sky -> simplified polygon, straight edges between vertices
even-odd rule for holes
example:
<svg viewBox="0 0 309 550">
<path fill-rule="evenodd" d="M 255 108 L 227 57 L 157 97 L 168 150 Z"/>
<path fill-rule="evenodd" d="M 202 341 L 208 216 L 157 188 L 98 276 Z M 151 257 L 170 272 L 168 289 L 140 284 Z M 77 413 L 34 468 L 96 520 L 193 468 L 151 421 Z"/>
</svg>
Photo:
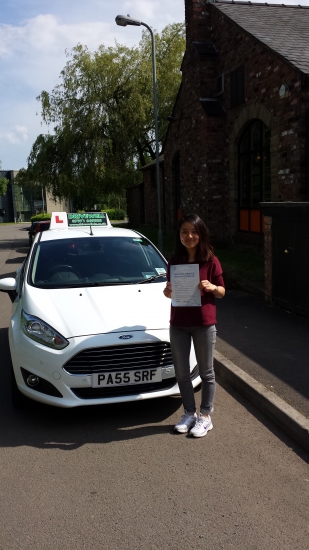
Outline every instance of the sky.
<svg viewBox="0 0 309 550">
<path fill-rule="evenodd" d="M 87 46 L 91 51 L 95 51 L 99 45 L 112 46 L 117 42 L 129 46 L 138 45 L 142 32 L 141 27 L 117 27 L 115 21 L 116 14 L 127 14 L 146 23 L 160 32 L 167 24 L 184 21 L 184 0 L 1 0 L 0 21 L 0 103 L 1 107 L 0 128 L 0 159 L 3 170 L 17 170 L 27 166 L 27 161 L 32 145 L 39 134 L 53 131 L 42 122 L 40 104 L 35 98 L 44 90 L 51 92 L 54 86 L 60 83 L 60 73 L 67 61 L 66 53 L 79 43 Z M 289 0 L 287 4 L 309 5 L 309 0 Z M 282 3 L 277 0 L 270 0 L 270 3 Z"/>
</svg>

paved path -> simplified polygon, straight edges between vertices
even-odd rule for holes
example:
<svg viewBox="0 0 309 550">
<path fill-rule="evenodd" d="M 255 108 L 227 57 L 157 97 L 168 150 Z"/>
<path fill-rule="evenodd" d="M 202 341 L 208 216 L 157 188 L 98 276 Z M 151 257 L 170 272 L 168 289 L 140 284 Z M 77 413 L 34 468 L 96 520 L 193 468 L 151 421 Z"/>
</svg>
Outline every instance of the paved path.
<svg viewBox="0 0 309 550">
<path fill-rule="evenodd" d="M 224 299 L 217 301 L 218 317 L 218 339 L 216 349 L 225 356 L 258 381 L 278 395 L 294 408 L 309 419 L 309 318 L 294 315 L 280 308 L 267 304 L 263 298 L 259 298 L 251 294 L 235 290 L 229 291 Z"/>
</svg>

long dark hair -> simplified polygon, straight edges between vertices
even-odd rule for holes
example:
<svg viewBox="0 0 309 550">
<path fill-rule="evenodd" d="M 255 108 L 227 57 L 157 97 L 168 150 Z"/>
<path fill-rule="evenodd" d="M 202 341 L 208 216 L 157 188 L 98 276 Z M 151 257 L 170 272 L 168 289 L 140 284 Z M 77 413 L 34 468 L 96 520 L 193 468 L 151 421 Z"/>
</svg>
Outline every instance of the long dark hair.
<svg viewBox="0 0 309 550">
<path fill-rule="evenodd" d="M 193 224 L 199 236 L 199 241 L 196 252 L 195 261 L 198 262 L 208 261 L 214 257 L 214 252 L 213 248 L 210 243 L 210 237 L 208 228 L 201 218 L 195 214 L 189 214 L 184 216 L 179 220 L 176 240 L 176 244 L 174 257 L 175 261 L 180 262 L 188 262 L 188 253 L 186 247 L 181 243 L 180 236 L 180 232 L 182 225 L 186 222 Z"/>
</svg>

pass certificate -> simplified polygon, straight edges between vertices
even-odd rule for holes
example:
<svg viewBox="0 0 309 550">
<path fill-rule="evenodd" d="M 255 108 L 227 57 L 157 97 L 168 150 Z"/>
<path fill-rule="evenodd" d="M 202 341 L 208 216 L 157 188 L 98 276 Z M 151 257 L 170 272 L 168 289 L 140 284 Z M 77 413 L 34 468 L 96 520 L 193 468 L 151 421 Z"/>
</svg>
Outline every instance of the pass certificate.
<svg viewBox="0 0 309 550">
<path fill-rule="evenodd" d="M 199 276 L 199 264 L 184 264 L 182 265 L 171 265 L 170 270 L 172 289 L 172 305 L 175 307 L 188 307 L 201 306 L 201 295 L 198 286 L 200 281 Z"/>
</svg>

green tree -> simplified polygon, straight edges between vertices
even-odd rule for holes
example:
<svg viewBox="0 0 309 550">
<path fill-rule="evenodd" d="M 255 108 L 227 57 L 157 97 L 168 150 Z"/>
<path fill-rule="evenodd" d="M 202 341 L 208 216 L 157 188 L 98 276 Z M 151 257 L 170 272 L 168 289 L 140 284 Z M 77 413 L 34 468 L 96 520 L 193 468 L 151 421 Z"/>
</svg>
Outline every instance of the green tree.
<svg viewBox="0 0 309 550">
<path fill-rule="evenodd" d="M 5 195 L 6 193 L 8 183 L 8 179 L 4 177 L 1 177 L 0 180 L 0 195 Z"/>
<path fill-rule="evenodd" d="M 104 194 L 119 193 L 124 187 L 139 182 L 141 177 L 136 168 L 155 158 L 155 150 L 151 42 L 149 33 L 145 31 L 138 47 L 128 48 L 117 43 L 114 47 L 107 48 L 103 45 L 92 54 L 86 46 L 78 45 L 68 55 L 69 59 L 61 73 L 61 83 L 50 92 L 44 91 L 38 96 L 42 106 L 42 119 L 48 124 L 53 126 L 53 135 L 40 135 L 32 146 L 27 169 L 18 171 L 17 183 L 43 185 L 55 198 L 71 197 L 81 204 L 104 202 Z M 160 34 L 156 33 L 156 50 L 159 122 L 159 137 L 162 144 L 167 130 L 167 116 L 171 113 L 181 80 L 180 68 L 185 47 L 184 26 L 178 23 L 167 26 Z"/>
<path fill-rule="evenodd" d="M 2 194 L 2 196 L 6 194 L 7 189 L 7 185 L 8 185 L 9 181 L 8 179 L 4 177 L 0 177 L 0 197 Z M 2 164 L 0 160 L 0 172 L 2 168 Z"/>
</svg>

